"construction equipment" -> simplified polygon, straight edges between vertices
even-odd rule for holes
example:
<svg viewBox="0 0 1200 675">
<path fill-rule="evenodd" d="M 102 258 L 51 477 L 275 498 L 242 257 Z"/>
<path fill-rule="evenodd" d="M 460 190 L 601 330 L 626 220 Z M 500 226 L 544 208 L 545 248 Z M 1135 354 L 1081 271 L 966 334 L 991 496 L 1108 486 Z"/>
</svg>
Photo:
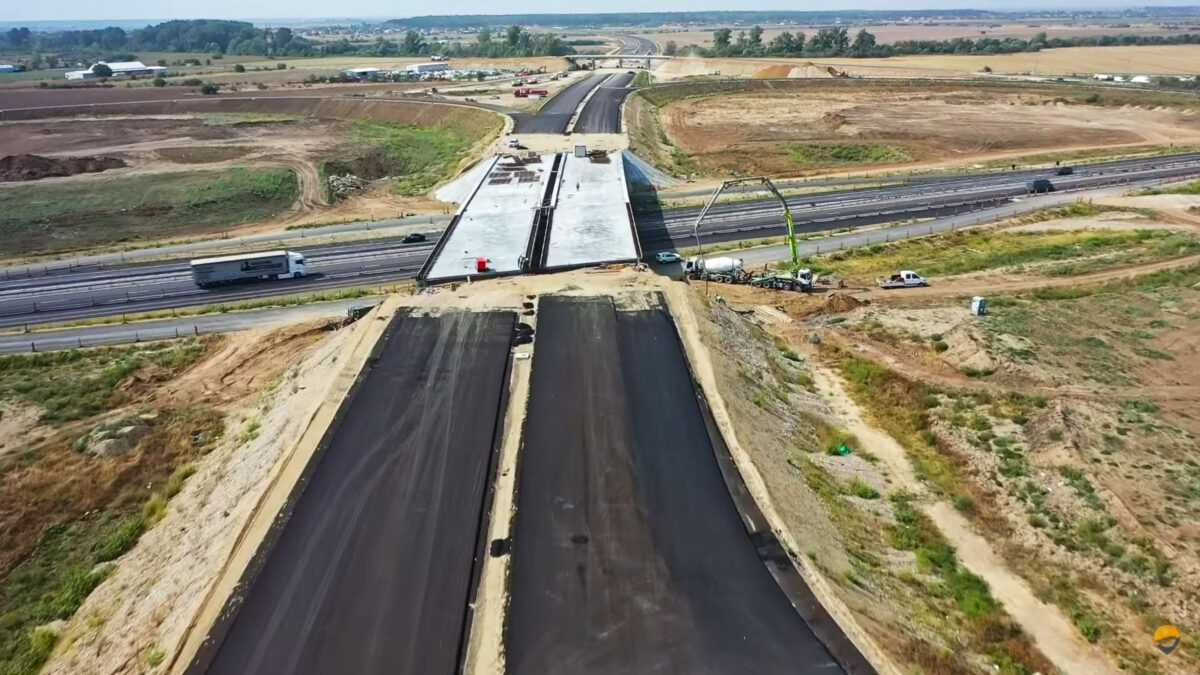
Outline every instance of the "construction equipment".
<svg viewBox="0 0 1200 675">
<path fill-rule="evenodd" d="M 702 257 L 689 259 L 685 265 L 685 272 L 691 278 L 737 283 L 748 283 L 757 287 L 808 292 L 812 290 L 813 280 L 811 270 L 802 268 L 798 252 L 793 218 L 786 200 L 768 177 L 760 176 L 726 180 L 718 187 L 704 207 L 694 223 L 693 232 Z M 736 271 L 725 272 L 717 269 L 726 265 L 722 261 L 735 260 L 731 258 L 704 259 L 699 239 L 699 227 L 704 218 L 725 189 L 750 184 L 759 184 L 765 187 L 781 204 L 787 230 L 790 259 L 787 271 L 769 272 L 757 277 L 748 274 L 741 269 L 741 259 L 737 260 Z"/>
</svg>

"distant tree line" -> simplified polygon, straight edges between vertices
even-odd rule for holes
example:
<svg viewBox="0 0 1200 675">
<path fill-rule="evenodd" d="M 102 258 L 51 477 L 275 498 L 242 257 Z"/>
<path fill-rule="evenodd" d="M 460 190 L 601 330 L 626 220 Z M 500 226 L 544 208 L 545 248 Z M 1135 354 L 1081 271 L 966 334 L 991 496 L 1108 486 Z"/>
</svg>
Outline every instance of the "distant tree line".
<svg viewBox="0 0 1200 675">
<path fill-rule="evenodd" d="M 480 31 L 474 43 L 428 41 L 424 34 L 414 30 L 408 30 L 398 42 L 381 36 L 370 43 L 354 43 L 344 39 L 319 46 L 319 53 L 331 55 L 388 56 L 418 56 L 439 54 L 451 57 L 515 57 L 560 56 L 575 53 L 574 49 L 560 37 L 552 33 L 534 33 L 516 25 L 510 25 L 503 32 L 495 33 L 486 28 Z"/>
<path fill-rule="evenodd" d="M 313 44 L 294 35 L 290 28 L 260 29 L 247 22 L 216 20 L 176 20 L 129 31 L 116 27 L 88 30 L 71 30 L 56 32 L 35 32 L 23 27 L 0 32 L 0 48 L 20 52 L 92 55 L 131 50 L 171 52 L 206 52 L 214 54 L 305 56 L 315 53 Z"/>
<path fill-rule="evenodd" d="M 514 24 L 525 26 L 551 26 L 577 28 L 604 26 L 634 26 L 752 24 L 820 24 L 948 20 L 1027 21 L 1031 19 L 1142 19 L 1172 17 L 1190 17 L 1200 15 L 1200 7 L 1143 7 L 1111 10 L 1040 10 L 1011 12 L 965 9 L 934 9 L 793 11 L 789 10 L 763 11 L 691 11 L 549 14 L 460 15 L 431 15 L 389 20 L 383 25 L 420 30 L 439 29 L 472 30 L 484 27 L 496 28 Z"/>
<path fill-rule="evenodd" d="M 167 21 L 128 32 L 118 27 L 89 30 L 75 30 L 52 33 L 33 32 L 26 28 L 16 28 L 0 33 L 0 49 L 35 55 L 30 67 L 57 67 L 60 62 L 104 56 L 105 60 L 131 60 L 136 57 L 127 50 L 170 52 L 206 52 L 214 55 L 301 56 L 344 55 L 375 56 L 414 56 L 444 54 L 450 56 L 497 57 L 559 56 L 574 53 L 574 49 L 554 33 L 532 32 L 514 24 L 495 34 L 487 27 L 479 32 L 477 43 L 429 41 L 424 34 L 410 29 L 398 41 L 382 36 L 371 42 L 351 42 L 345 39 L 326 43 L 315 43 L 296 36 L 290 28 L 260 29 L 247 22 L 206 20 Z"/>
<path fill-rule="evenodd" d="M 886 44 L 877 43 L 876 36 L 864 29 L 857 31 L 852 38 L 846 27 L 822 27 L 810 38 L 802 32 L 794 33 L 786 31 L 765 42 L 762 27 L 755 26 L 746 31 L 739 31 L 735 37 L 731 28 L 722 28 L 714 31 L 712 48 L 690 45 L 680 48 L 672 42 L 665 43 L 664 53 L 730 57 L 747 56 L 793 56 L 865 58 L 928 54 L 996 54 L 1039 51 L 1043 49 L 1084 46 L 1200 44 L 1200 34 L 1152 35 L 1115 35 L 1050 38 L 1043 31 L 1028 39 L 1014 38 L 955 38 L 947 40 L 907 40 Z"/>
</svg>

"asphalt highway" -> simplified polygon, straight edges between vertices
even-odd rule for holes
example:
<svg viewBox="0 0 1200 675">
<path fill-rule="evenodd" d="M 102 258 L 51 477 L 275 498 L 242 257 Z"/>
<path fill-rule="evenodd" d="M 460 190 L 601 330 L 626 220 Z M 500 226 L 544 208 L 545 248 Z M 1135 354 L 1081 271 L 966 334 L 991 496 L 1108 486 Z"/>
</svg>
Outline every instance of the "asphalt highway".
<svg viewBox="0 0 1200 675">
<path fill-rule="evenodd" d="M 625 43 L 625 47 L 622 51 L 622 53 L 638 55 L 653 55 L 657 53 L 657 45 L 652 41 L 648 39 L 636 36 L 628 35 L 623 35 L 618 37 Z"/>
<path fill-rule="evenodd" d="M 380 284 L 413 277 L 438 240 L 436 236 L 423 243 L 406 245 L 398 238 L 315 247 L 296 247 L 292 249 L 306 254 L 310 276 L 302 279 L 228 286 L 214 289 L 201 289 L 193 284 L 188 260 L 157 262 L 71 273 L 59 273 L 0 281 L 0 327 L 41 324 L 196 305 L 231 303 L 267 296 L 302 294 L 356 285 Z"/>
<path fill-rule="evenodd" d="M 511 592 L 505 650 L 507 671 L 516 675 L 628 673 L 829 673 L 846 672 L 797 611 L 762 559 L 726 487 L 674 326 L 665 310 L 617 311 L 609 298 L 544 298 L 539 301 L 538 328 L 513 531 Z M 855 651 L 849 652 L 850 672 L 871 672 Z"/>
<path fill-rule="evenodd" d="M 574 133 L 620 133 L 620 111 L 622 103 L 632 90 L 628 86 L 634 77 L 634 72 L 617 74 L 601 84 L 585 105 L 580 113 L 573 130 Z"/>
<path fill-rule="evenodd" d="M 998 206 L 1029 195 L 1026 183 L 1033 177 L 1048 177 L 1059 193 L 1134 182 L 1200 175 L 1200 156 L 1190 155 L 1183 158 L 1162 158 L 1131 160 L 1079 167 L 1070 176 L 1057 176 L 1052 169 L 1007 174 L 949 178 L 887 187 L 828 192 L 787 198 L 798 232 L 809 232 L 882 223 L 916 217 L 938 216 L 990 206 Z M 775 235 L 785 232 L 779 202 L 773 198 L 717 203 L 709 212 L 699 228 L 704 240 L 716 242 Z M 639 236 L 644 249 L 655 251 L 694 243 L 693 228 L 701 207 L 689 207 L 637 214 Z"/>
<path fill-rule="evenodd" d="M 512 115 L 514 120 L 513 134 L 528 133 L 564 133 L 572 117 L 582 101 L 593 88 L 610 76 L 606 73 L 595 73 L 573 83 L 549 99 L 536 114 L 520 113 Z"/>
<path fill-rule="evenodd" d="M 484 522 L 484 500 L 494 469 L 515 316 L 509 312 L 463 313 L 435 317 L 399 317 L 394 320 L 350 396 L 345 400 L 329 436 L 312 460 L 232 600 L 188 671 L 189 675 L 238 673 L 448 675 L 459 673 Z"/>
<path fill-rule="evenodd" d="M 436 236 L 422 244 L 404 244 L 397 237 L 353 243 L 293 248 L 305 253 L 312 275 L 307 279 L 266 282 L 206 290 L 193 285 L 186 260 L 91 268 L 70 272 L 59 270 L 41 277 L 32 268 L 23 271 L 36 276 L 0 279 L 0 328 L 57 322 L 189 306 L 236 302 L 250 299 L 303 293 L 359 285 L 382 284 L 413 277 L 436 242 Z M 1052 176 L 1053 169 L 964 176 L 938 176 L 887 187 L 834 191 L 788 198 L 799 232 L 810 233 L 907 219 L 946 216 L 1015 204 L 1014 200 L 1026 199 L 1026 182 L 1032 177 L 1049 175 L 1060 193 L 1200 175 L 1200 154 L 1078 165 L 1073 176 Z M 701 227 L 702 244 L 779 235 L 784 231 L 779 204 L 774 200 L 756 199 L 721 203 L 713 207 Z M 639 235 L 644 251 L 652 252 L 694 245 L 692 229 L 699 207 L 637 213 Z"/>
</svg>

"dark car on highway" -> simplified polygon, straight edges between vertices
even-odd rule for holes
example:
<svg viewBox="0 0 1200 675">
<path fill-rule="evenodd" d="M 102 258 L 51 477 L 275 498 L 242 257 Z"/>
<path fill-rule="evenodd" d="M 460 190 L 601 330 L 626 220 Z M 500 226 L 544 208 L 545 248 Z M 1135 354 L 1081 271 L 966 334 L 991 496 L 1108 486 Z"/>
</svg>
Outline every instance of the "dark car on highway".
<svg viewBox="0 0 1200 675">
<path fill-rule="evenodd" d="M 402 239 L 403 243 L 420 243 L 426 241 L 426 235 L 419 233 L 410 233 Z"/>
<path fill-rule="evenodd" d="M 1072 167 L 1068 166 L 1064 166 L 1058 168 L 1055 173 L 1060 176 L 1072 175 L 1074 172 Z"/>
</svg>

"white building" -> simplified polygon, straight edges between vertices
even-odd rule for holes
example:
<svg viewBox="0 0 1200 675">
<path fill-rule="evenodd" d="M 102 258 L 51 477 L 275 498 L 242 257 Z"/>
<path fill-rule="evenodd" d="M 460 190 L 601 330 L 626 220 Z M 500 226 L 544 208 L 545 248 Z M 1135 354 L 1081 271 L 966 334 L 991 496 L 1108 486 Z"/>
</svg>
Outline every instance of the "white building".
<svg viewBox="0 0 1200 675">
<path fill-rule="evenodd" d="M 13 65 L 9 64 L 0 64 L 0 73 L 10 73 L 17 72 L 17 67 Z"/>
<path fill-rule="evenodd" d="M 1131 83 L 1145 84 L 1149 84 L 1151 80 L 1149 76 L 1142 75 L 1138 75 L 1130 78 Z"/>
<path fill-rule="evenodd" d="M 406 68 L 406 72 L 410 74 L 421 74 L 443 72 L 447 71 L 450 67 L 447 61 L 435 62 L 412 64 Z"/>
<path fill-rule="evenodd" d="M 380 69 L 371 67 L 361 67 L 348 69 L 342 72 L 348 77 L 361 78 L 369 78 L 380 73 Z"/>
<path fill-rule="evenodd" d="M 64 75 L 69 80 L 97 78 L 94 72 L 95 65 L 106 65 L 111 69 L 113 77 L 130 76 L 159 76 L 167 73 L 167 68 L 159 66 L 147 66 L 139 61 L 106 63 L 102 61 L 85 70 L 69 71 Z"/>
</svg>

